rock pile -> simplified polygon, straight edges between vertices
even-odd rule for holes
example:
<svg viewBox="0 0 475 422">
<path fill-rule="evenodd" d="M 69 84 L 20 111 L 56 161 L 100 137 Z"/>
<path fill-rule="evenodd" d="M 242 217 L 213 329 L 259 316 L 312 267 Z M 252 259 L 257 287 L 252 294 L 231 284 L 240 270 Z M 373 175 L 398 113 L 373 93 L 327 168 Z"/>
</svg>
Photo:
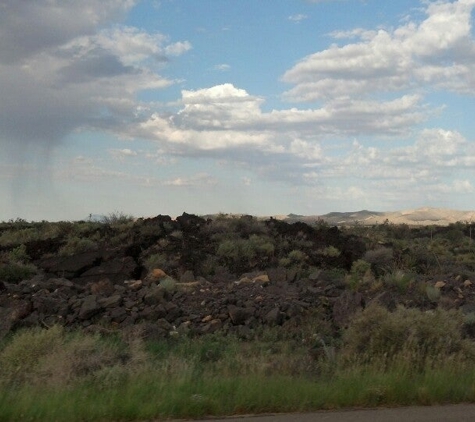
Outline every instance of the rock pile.
<svg viewBox="0 0 475 422">
<path fill-rule="evenodd" d="M 199 272 L 204 262 L 219 249 L 213 242 L 213 233 L 205 229 L 209 223 L 198 217 L 186 214 L 174 220 L 167 216 L 158 216 L 133 227 L 124 245 L 114 247 L 107 245 L 99 248 L 66 256 L 57 253 L 64 241 L 53 240 L 26 243 L 27 253 L 40 270 L 40 275 L 14 284 L 0 280 L 0 338 L 20 327 L 63 325 L 74 328 L 111 330 L 140 325 L 158 339 L 180 331 L 201 334 L 219 331 L 250 337 L 254 329 L 261 326 L 295 326 L 310 313 L 317 312 L 331 323 L 338 330 L 348 324 L 354 314 L 373 301 L 391 309 L 399 304 L 427 309 L 438 307 L 460 308 L 467 314 L 475 313 L 475 282 L 451 275 L 436 279 L 416 280 L 405 293 L 389 286 L 376 290 L 373 285 L 353 287 L 345 281 L 345 273 L 365 252 L 364 244 L 357 238 L 343 235 L 337 228 L 315 229 L 303 223 L 289 224 L 275 220 L 265 223 L 276 240 L 275 247 L 280 248 L 291 239 L 296 239 L 305 251 L 307 269 L 303 273 L 293 267 L 284 267 L 268 253 L 265 258 L 251 263 L 237 260 L 233 261 L 234 268 L 253 268 L 237 274 L 224 266 L 216 266 L 211 276 Z M 144 267 L 145 260 L 159 250 L 170 267 Z M 242 239 L 248 239 L 252 220 L 239 221 Z M 433 290 L 427 291 L 420 286 L 427 286 Z M 213 228 L 219 235 L 219 226 Z"/>
</svg>

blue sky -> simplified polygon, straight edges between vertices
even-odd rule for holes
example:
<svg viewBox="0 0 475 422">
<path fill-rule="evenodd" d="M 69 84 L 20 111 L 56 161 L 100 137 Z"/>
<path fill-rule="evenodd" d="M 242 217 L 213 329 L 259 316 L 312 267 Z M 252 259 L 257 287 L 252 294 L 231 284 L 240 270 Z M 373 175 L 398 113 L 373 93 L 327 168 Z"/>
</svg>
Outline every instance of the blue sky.
<svg viewBox="0 0 475 422">
<path fill-rule="evenodd" d="M 400 0 L 393 2 L 377 0 L 86 0 L 37 0 L 33 2 L 2 1 L 0 7 L 0 221 L 18 217 L 33 220 L 71 220 L 118 211 L 140 216 L 189 213 L 320 214 L 332 211 L 413 209 L 424 206 L 475 210 L 474 188 L 475 146 L 474 140 L 475 46 L 473 29 L 475 0 Z"/>
</svg>

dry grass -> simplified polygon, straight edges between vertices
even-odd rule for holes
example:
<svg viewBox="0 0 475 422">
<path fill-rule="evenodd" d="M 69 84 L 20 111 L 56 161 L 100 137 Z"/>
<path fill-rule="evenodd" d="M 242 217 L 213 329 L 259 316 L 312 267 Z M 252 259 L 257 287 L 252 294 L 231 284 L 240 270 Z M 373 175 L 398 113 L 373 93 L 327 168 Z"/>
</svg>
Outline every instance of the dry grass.
<svg viewBox="0 0 475 422">
<path fill-rule="evenodd" d="M 323 321 L 309 321 L 300 337 L 287 335 L 281 330 L 264 330 L 254 341 L 243 341 L 233 336 L 211 335 L 198 338 L 178 337 L 152 342 L 144 341 L 140 330 L 129 330 L 126 335 L 107 337 L 77 332 L 70 333 L 61 328 L 25 330 L 16 334 L 0 347 L 0 421 L 45 420 L 69 421 L 142 420 L 162 418 L 184 418 L 245 413 L 300 411 L 355 406 L 426 404 L 475 400 L 475 343 L 462 337 L 463 316 L 456 312 L 441 311 L 427 312 L 401 308 L 392 313 L 373 305 L 355 318 L 341 339 L 323 340 L 327 327 Z"/>
</svg>

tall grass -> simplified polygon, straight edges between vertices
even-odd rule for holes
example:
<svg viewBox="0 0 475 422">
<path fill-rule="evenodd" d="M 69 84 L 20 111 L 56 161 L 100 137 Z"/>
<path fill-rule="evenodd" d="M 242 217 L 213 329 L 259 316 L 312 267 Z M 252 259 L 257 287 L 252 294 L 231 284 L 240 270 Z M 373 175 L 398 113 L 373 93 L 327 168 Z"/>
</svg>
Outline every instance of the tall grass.
<svg viewBox="0 0 475 422">
<path fill-rule="evenodd" d="M 370 307 L 355 318 L 341 338 L 335 340 L 336 354 L 315 353 L 319 342 L 312 344 L 271 332 L 264 333 L 253 341 L 244 341 L 232 336 L 211 335 L 198 338 L 180 337 L 149 343 L 134 335 L 105 337 L 82 333 L 70 333 L 59 327 L 48 330 L 28 330 L 15 334 L 0 347 L 0 421 L 104 421 L 141 420 L 197 417 L 266 412 L 288 412 L 361 406 L 431 404 L 475 401 L 475 358 L 473 342 L 462 337 L 463 316 L 454 312 L 439 311 L 430 313 L 400 308 L 392 313 L 377 307 Z"/>
</svg>

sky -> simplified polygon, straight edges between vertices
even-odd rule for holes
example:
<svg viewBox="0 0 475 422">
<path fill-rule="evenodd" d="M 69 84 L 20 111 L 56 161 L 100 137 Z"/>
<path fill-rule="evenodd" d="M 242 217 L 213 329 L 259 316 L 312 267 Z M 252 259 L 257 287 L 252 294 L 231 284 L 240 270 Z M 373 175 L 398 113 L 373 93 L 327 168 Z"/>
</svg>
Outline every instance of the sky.
<svg viewBox="0 0 475 422">
<path fill-rule="evenodd" d="M 18 218 L 37 221 L 78 220 L 94 214 L 122 213 L 139 216 L 223 213 L 262 215 L 302 214 L 309 215 L 358 210 L 391 211 L 428 207 L 475 210 L 475 43 L 474 18 L 475 0 L 119 0 L 0 0 L 0 222 Z"/>
</svg>

